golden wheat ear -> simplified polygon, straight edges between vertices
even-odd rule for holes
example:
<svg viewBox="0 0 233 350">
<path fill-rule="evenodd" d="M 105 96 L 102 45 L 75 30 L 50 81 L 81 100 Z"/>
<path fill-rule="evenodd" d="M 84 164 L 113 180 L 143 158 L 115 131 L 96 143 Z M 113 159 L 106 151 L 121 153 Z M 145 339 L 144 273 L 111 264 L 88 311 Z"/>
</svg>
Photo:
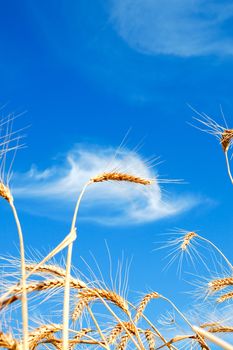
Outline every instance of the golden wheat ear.
<svg viewBox="0 0 233 350">
<path fill-rule="evenodd" d="M 10 191 L 9 187 L 8 187 L 1 182 L 0 183 L 0 197 L 4 198 L 6 200 L 10 203 L 12 200 L 13 202 L 13 198 Z"/>
<path fill-rule="evenodd" d="M 150 185 L 154 182 L 152 180 L 146 179 L 141 177 L 126 173 L 116 172 L 105 172 L 93 178 L 92 177 L 91 181 L 96 183 L 99 182 L 113 181 L 122 182 L 130 182 L 143 185 Z"/>
<path fill-rule="evenodd" d="M 222 133 L 220 141 L 221 144 L 224 152 L 227 152 L 228 151 L 233 139 L 233 129 L 225 129 Z"/>
</svg>

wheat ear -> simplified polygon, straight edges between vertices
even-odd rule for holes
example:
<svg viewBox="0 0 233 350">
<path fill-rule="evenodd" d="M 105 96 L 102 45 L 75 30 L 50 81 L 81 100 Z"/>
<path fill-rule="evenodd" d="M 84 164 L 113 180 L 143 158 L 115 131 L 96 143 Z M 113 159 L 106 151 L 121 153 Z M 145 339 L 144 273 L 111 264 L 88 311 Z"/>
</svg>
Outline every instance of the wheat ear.
<svg viewBox="0 0 233 350">
<path fill-rule="evenodd" d="M 136 324 L 142 315 L 145 309 L 147 305 L 150 301 L 151 300 L 156 298 L 156 299 L 160 297 L 160 295 L 156 292 L 151 292 L 153 293 L 146 294 L 142 299 L 136 312 L 135 319 L 134 317 L 134 321 Z"/>
<path fill-rule="evenodd" d="M 111 331 L 108 338 L 108 343 L 110 344 L 114 344 L 117 338 L 122 332 L 124 329 L 121 324 L 117 324 Z"/>
<path fill-rule="evenodd" d="M 116 172 L 105 172 L 91 179 L 92 182 L 99 182 L 114 181 L 123 182 L 121 181 L 128 182 L 132 182 L 138 184 L 145 185 L 149 185 L 153 183 L 153 181 L 140 177 L 132 175 L 132 174 Z"/>
<path fill-rule="evenodd" d="M 224 302 L 228 300 L 233 299 L 233 292 L 229 292 L 229 293 L 224 294 L 217 299 L 217 302 L 220 303 Z"/>
<path fill-rule="evenodd" d="M 93 300 L 97 298 L 102 298 L 113 303 L 123 310 L 127 315 L 129 315 L 129 311 L 128 306 L 126 300 L 116 293 L 112 291 L 103 289 L 95 288 L 85 288 L 78 293 L 78 297 L 82 299 L 82 298 L 87 299 Z"/>
<path fill-rule="evenodd" d="M 233 331 L 233 327 L 227 326 L 216 325 L 216 326 L 209 327 L 207 330 L 208 332 L 213 333 L 232 333 Z"/>
<path fill-rule="evenodd" d="M 154 331 L 163 342 L 164 344 L 165 347 L 166 345 L 169 349 L 173 348 L 168 343 L 161 333 L 148 318 L 148 317 L 145 316 L 143 312 L 141 315 L 141 316 L 148 324 Z M 133 304 L 128 301 L 128 304 L 137 311 L 138 310 Z"/>
<path fill-rule="evenodd" d="M 149 348 L 149 350 L 154 350 L 156 345 L 155 342 L 155 337 L 153 333 L 150 329 L 146 329 L 144 332 Z"/>
<path fill-rule="evenodd" d="M 233 286 L 233 277 L 225 277 L 227 278 L 222 278 L 213 280 L 208 283 L 208 287 L 210 291 L 215 292 L 223 289 L 230 286 Z"/>
<path fill-rule="evenodd" d="M 26 286 L 26 293 L 30 293 L 38 291 L 45 291 L 51 289 L 59 288 L 64 286 L 65 282 L 64 278 L 56 278 L 58 279 L 53 279 L 45 280 L 37 282 L 32 282 Z M 0 305 L 0 309 L 7 306 L 16 301 L 21 299 L 23 293 L 23 289 L 22 286 L 14 287 L 14 291 L 12 291 L 12 296 L 1 301 Z M 72 278 L 71 283 L 71 287 L 75 289 L 82 289 L 83 287 L 83 282 Z"/>
<path fill-rule="evenodd" d="M 6 334 L 2 332 L 0 332 L 0 347 L 2 347 L 6 348 L 10 350 L 20 350 L 20 344 L 13 338 L 11 334 Z"/>
<path fill-rule="evenodd" d="M 41 341 L 42 340 L 45 338 L 47 338 L 62 329 L 62 326 L 57 324 L 45 324 L 47 325 L 43 325 L 37 328 L 32 332 L 29 333 L 29 339 L 28 337 L 30 350 L 34 350 Z"/>
<path fill-rule="evenodd" d="M 180 247 L 182 251 L 188 250 L 187 249 L 189 245 L 190 245 L 191 241 L 194 237 L 197 237 L 197 234 L 194 232 L 188 232 L 184 237 Z"/>
</svg>

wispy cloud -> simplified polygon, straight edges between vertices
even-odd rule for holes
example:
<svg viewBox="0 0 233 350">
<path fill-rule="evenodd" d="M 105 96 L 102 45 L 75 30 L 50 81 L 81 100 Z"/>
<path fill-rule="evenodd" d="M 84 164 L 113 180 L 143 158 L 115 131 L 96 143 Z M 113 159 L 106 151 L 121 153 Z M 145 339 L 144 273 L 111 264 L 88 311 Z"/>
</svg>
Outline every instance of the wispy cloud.
<svg viewBox="0 0 233 350">
<path fill-rule="evenodd" d="M 105 148 L 104 147 L 77 145 L 67 154 L 63 158 L 59 165 L 55 165 L 43 170 L 38 170 L 34 164 L 29 171 L 23 174 L 15 174 L 14 183 L 14 195 L 19 198 L 26 200 L 33 201 L 36 214 L 50 216 L 56 213 L 58 218 L 65 209 L 73 207 L 74 202 L 83 185 L 92 177 L 105 171 L 111 171 L 115 170 L 127 172 L 133 174 L 146 178 L 155 179 L 154 184 L 149 187 L 145 186 L 127 183 L 98 183 L 90 185 L 83 201 L 81 215 L 82 219 L 92 220 L 101 224 L 111 225 L 120 224 L 138 224 L 144 222 L 151 222 L 166 217 L 179 214 L 197 204 L 198 200 L 191 196 L 179 197 L 172 195 L 170 199 L 163 196 L 160 186 L 155 173 L 135 152 L 124 149 L 118 150 L 116 156 L 116 150 L 110 147 Z M 27 208 L 32 211 L 32 204 Z M 36 205 L 40 203 L 44 205 Z"/>
<path fill-rule="evenodd" d="M 178 0 L 111 0 L 112 7 L 111 7 L 113 22 L 118 33 L 132 47 L 140 51 L 152 54 L 165 54 L 181 56 L 192 56 L 212 54 L 233 54 L 233 38 L 232 31 L 227 30 L 227 22 L 233 19 L 233 5 L 231 1 L 211 1 L 198 0 L 194 1 Z"/>
</svg>

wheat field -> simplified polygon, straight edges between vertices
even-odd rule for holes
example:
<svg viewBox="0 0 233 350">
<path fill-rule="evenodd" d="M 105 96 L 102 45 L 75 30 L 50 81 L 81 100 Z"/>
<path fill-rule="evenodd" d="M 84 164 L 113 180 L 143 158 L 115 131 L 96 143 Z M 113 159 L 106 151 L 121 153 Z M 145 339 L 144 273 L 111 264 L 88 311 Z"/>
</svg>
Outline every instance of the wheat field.
<svg viewBox="0 0 233 350">
<path fill-rule="evenodd" d="M 69 232 L 59 244 L 48 255 L 37 261 L 28 261 L 25 257 L 23 231 L 14 200 L 14 195 L 11 191 L 10 183 L 12 163 L 6 173 L 5 167 L 6 157 L 24 146 L 22 142 L 22 132 L 13 131 L 13 117 L 9 116 L 1 121 L 2 134 L 1 139 L 1 167 L 0 194 L 6 205 L 10 206 L 15 222 L 18 235 L 20 251 L 20 260 L 8 259 L 6 264 L 20 267 L 13 279 L 9 276 L 7 268 L 2 269 L 2 277 L 0 303 L 1 320 L 2 328 L 0 332 L 0 347 L 11 350 L 58 349 L 115 349 L 121 350 L 128 349 L 148 350 L 171 349 L 209 349 L 222 348 L 228 350 L 233 350 L 233 345 L 228 341 L 233 333 L 233 323 L 224 321 L 224 315 L 218 319 L 210 319 L 195 325 L 192 318 L 176 306 L 175 301 L 170 299 L 156 290 L 144 294 L 139 302 L 133 303 L 116 291 L 108 288 L 94 279 L 85 280 L 80 273 L 78 277 L 72 274 L 72 265 L 73 243 L 77 238 L 76 229 L 78 212 L 85 192 L 89 186 L 95 186 L 99 182 L 107 182 L 110 187 L 112 181 L 129 183 L 141 186 L 153 186 L 153 179 L 142 178 L 138 174 L 114 171 L 97 174 L 86 183 L 77 199 Z M 203 299 L 208 300 L 208 308 L 214 310 L 217 304 L 226 305 L 227 314 L 232 309 L 233 293 L 233 277 L 232 272 L 233 266 L 229 258 L 208 238 L 200 235 L 196 232 L 183 230 L 165 244 L 167 254 L 174 263 L 180 264 L 184 256 L 190 256 L 197 251 L 199 242 L 208 247 L 223 259 L 227 273 L 212 279 L 207 279 L 202 286 Z M 197 127 L 217 137 L 222 148 L 226 160 L 227 170 L 230 180 L 233 183 L 228 154 L 232 144 L 233 136 L 233 129 L 227 129 L 219 125 L 212 119 L 205 115 L 200 114 L 197 119 Z M 173 334 L 170 338 L 165 326 L 160 329 L 157 323 L 152 322 L 146 311 L 151 307 L 152 301 L 158 303 L 163 302 L 166 312 L 166 304 L 182 321 L 184 332 L 180 329 L 178 322 L 173 322 Z M 42 314 L 34 327 L 35 322 L 30 318 L 32 301 L 51 302 L 57 303 L 58 297 L 63 309 L 57 312 L 56 323 L 52 319 L 44 321 Z M 56 261 L 56 255 L 62 251 L 66 257 L 64 266 L 59 265 Z M 17 322 L 17 333 L 14 329 Z"/>
</svg>

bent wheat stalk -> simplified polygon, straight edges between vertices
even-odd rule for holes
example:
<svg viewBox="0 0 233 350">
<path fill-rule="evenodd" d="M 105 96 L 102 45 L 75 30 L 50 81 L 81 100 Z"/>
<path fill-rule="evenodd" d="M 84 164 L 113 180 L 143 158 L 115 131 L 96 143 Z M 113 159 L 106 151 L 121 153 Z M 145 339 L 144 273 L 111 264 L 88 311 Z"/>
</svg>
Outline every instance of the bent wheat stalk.
<svg viewBox="0 0 233 350">
<path fill-rule="evenodd" d="M 152 182 L 143 178 L 125 173 L 115 172 L 109 172 L 107 173 L 103 173 L 89 180 L 84 186 L 79 196 L 76 204 L 71 226 L 71 233 L 75 229 L 78 212 L 81 200 L 87 187 L 93 183 L 109 181 L 117 181 L 121 182 L 122 181 L 131 182 L 143 185 L 150 185 Z M 66 271 L 65 286 L 64 295 L 63 318 L 63 350 L 68 350 L 69 342 L 68 344 L 69 338 L 69 330 L 68 332 L 69 324 L 69 314 L 70 292 L 70 281 L 71 261 L 72 257 L 73 241 L 68 246 L 67 258 L 66 263 Z"/>
<path fill-rule="evenodd" d="M 72 253 L 73 245 L 73 241 L 71 241 L 68 245 L 67 257 L 66 262 L 66 270 L 65 281 L 64 294 L 63 315 L 63 350 L 68 350 L 69 348 L 69 326 L 70 296 L 70 282 Z M 81 200 L 88 185 L 89 185 L 93 182 L 89 181 L 84 185 L 84 186 L 79 196 L 76 204 L 74 213 L 72 221 L 70 233 L 77 229 L 75 228 L 77 216 Z"/>
</svg>

